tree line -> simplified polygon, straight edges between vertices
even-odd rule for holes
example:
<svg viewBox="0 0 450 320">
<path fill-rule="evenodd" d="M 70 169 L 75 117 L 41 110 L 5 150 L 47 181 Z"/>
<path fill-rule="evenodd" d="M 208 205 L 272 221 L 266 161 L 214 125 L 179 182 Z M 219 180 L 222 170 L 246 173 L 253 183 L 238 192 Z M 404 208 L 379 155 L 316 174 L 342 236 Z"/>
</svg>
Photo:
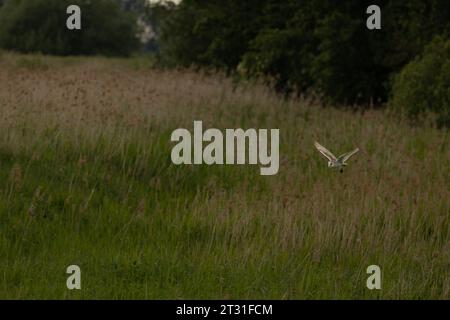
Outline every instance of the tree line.
<svg viewBox="0 0 450 320">
<path fill-rule="evenodd" d="M 161 34 L 162 58 L 167 64 L 188 66 L 192 64 L 217 67 L 231 72 L 240 67 L 252 75 L 269 75 L 275 79 L 277 88 L 288 91 L 297 90 L 304 92 L 312 88 L 337 103 L 366 103 L 370 101 L 383 101 L 387 99 L 392 75 L 398 72 L 409 62 L 422 52 L 425 46 L 437 35 L 450 38 L 450 7 L 447 0 L 432 0 L 428 1 L 412 0 L 405 1 L 391 0 L 377 1 L 382 10 L 382 29 L 371 31 L 366 28 L 366 9 L 373 1 L 348 0 L 339 2 L 323 0 L 249 0 L 245 1 L 233 0 L 226 1 L 216 0 L 183 0 L 167 17 Z"/>
</svg>

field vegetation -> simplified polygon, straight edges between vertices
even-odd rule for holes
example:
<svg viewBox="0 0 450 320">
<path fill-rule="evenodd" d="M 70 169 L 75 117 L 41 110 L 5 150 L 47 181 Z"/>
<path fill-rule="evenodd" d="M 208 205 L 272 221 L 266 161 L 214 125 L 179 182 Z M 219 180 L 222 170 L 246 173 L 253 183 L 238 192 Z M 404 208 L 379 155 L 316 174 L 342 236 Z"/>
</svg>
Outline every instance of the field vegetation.
<svg viewBox="0 0 450 320">
<path fill-rule="evenodd" d="M 208 74 L 186 69 L 163 70 L 149 67 L 148 59 L 62 58 L 2 53 L 0 60 L 0 298 L 13 299 L 125 299 L 200 299 L 304 299 L 328 298 L 387 299 L 448 299 L 450 290 L 450 138 L 448 130 L 435 128 L 432 121 L 416 126 L 383 110 L 323 107 L 314 100 L 280 97 L 258 82 L 238 83 L 220 73 Z M 280 128 L 280 172 L 274 176 L 259 176 L 259 166 L 175 166 L 170 161 L 170 132 L 181 127 L 192 130 L 193 120 L 202 120 L 205 127 L 226 128 Z M 342 174 L 327 168 L 325 159 L 313 148 L 315 139 L 339 154 L 358 146 L 360 150 Z M 82 272 L 82 290 L 69 291 L 66 287 L 66 267 L 73 264 L 80 265 Z M 374 263 L 382 268 L 382 290 L 368 290 L 366 268 Z"/>
</svg>

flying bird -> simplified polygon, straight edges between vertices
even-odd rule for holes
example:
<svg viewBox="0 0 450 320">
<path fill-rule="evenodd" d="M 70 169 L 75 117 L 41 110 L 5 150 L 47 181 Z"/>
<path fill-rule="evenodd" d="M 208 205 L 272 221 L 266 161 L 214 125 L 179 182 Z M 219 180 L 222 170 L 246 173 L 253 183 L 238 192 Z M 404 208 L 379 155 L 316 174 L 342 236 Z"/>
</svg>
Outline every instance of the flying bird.
<svg viewBox="0 0 450 320">
<path fill-rule="evenodd" d="M 352 156 L 358 152 L 359 148 L 354 149 L 354 150 L 347 153 L 345 153 L 337 157 L 327 149 L 321 145 L 317 142 L 314 143 L 314 144 L 318 151 L 328 159 L 328 167 L 341 169 L 340 170 L 340 172 L 343 172 L 343 167 L 347 165 L 346 161 Z"/>
</svg>

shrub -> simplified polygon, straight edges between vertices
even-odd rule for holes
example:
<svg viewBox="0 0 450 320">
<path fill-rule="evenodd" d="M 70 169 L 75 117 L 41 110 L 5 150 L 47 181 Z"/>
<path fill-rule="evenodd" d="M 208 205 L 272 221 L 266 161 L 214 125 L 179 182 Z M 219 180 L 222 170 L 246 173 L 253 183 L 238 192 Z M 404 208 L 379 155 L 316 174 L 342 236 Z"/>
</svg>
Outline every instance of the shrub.
<svg viewBox="0 0 450 320">
<path fill-rule="evenodd" d="M 120 10 L 117 2 L 106 0 L 91 1 L 87 0 L 7 0 L 0 10 L 0 46 L 6 49 L 27 53 L 32 52 L 38 52 L 46 54 L 67 55 L 88 55 L 93 54 L 116 55 L 128 55 L 139 46 L 139 42 L 136 36 L 137 32 L 136 19 L 131 15 Z M 72 4 L 79 5 L 82 9 L 82 30 L 76 31 L 71 31 L 66 28 L 66 8 Z"/>
<path fill-rule="evenodd" d="M 440 127 L 445 126 L 450 127 L 450 40 L 446 40 L 442 37 L 436 37 L 426 48 L 423 54 L 410 63 L 395 77 L 392 94 L 391 107 L 398 111 L 405 112 L 410 118 L 415 119 L 429 111 L 437 115 L 437 123 Z"/>
</svg>

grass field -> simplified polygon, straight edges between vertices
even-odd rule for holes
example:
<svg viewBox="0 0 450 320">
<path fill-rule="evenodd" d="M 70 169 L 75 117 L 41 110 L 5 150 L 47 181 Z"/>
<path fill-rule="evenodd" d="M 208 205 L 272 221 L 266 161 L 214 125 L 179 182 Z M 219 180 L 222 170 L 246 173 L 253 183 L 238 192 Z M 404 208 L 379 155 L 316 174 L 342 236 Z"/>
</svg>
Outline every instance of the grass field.
<svg viewBox="0 0 450 320">
<path fill-rule="evenodd" d="M 206 75 L 187 70 L 166 71 L 148 68 L 149 60 L 112 60 L 97 58 L 53 58 L 2 53 L 0 61 L 0 299 L 133 299 L 247 299 L 380 299 L 449 299 L 450 288 L 450 134 L 427 125 L 414 127 L 380 110 L 361 112 L 321 107 L 313 101 L 298 99 L 282 100 L 258 84 L 236 85 L 222 75 Z M 192 130 L 194 120 L 203 120 L 204 127 L 227 128 L 280 128 L 280 172 L 274 176 L 260 176 L 258 166 L 174 166 L 170 159 L 172 130 L 182 127 Z M 359 146 L 361 150 L 342 174 L 327 168 L 326 161 L 313 147 L 315 139 L 339 153 Z M 82 272 L 82 289 L 69 291 L 66 287 L 66 268 L 72 264 L 80 265 Z M 366 268 L 372 264 L 380 265 L 382 272 L 382 290 L 368 290 Z"/>
</svg>

